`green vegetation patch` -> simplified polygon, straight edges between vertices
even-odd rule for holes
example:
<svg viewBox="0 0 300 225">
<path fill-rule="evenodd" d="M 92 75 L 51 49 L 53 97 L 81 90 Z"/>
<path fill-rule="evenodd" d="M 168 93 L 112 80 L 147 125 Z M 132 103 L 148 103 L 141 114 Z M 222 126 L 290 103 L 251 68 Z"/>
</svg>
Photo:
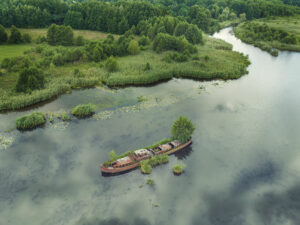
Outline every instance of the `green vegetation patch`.
<svg viewBox="0 0 300 225">
<path fill-rule="evenodd" d="M 270 53 L 271 55 L 275 56 L 279 55 L 277 49 L 282 50 L 295 51 L 300 52 L 300 17 L 298 14 L 297 16 L 289 17 L 272 18 L 266 19 L 261 19 L 243 23 L 236 27 L 234 30 L 235 35 L 243 41 L 247 43 L 252 44 L 257 47 L 261 49 Z"/>
<path fill-rule="evenodd" d="M 17 129 L 22 130 L 28 130 L 33 129 L 45 124 L 46 123 L 45 116 L 40 112 L 35 112 L 31 114 L 19 117 L 16 120 L 16 125 Z"/>
<path fill-rule="evenodd" d="M 146 183 L 151 186 L 153 186 L 151 187 L 155 186 L 155 183 L 153 179 L 147 179 Z"/>
<path fill-rule="evenodd" d="M 178 164 L 174 166 L 173 169 L 173 173 L 177 175 L 181 174 L 184 170 L 185 167 L 187 167 L 183 164 Z"/>
<path fill-rule="evenodd" d="M 158 165 L 160 165 L 169 162 L 169 156 L 166 154 L 159 154 L 161 155 L 157 155 L 151 158 L 146 160 L 142 160 L 140 163 L 140 168 L 142 173 L 146 174 L 150 174 L 152 172 L 152 168 Z"/>
<path fill-rule="evenodd" d="M 190 139 L 195 129 L 194 125 L 192 123 L 188 118 L 183 116 L 179 116 L 177 120 L 174 123 L 171 128 L 171 132 L 174 139 L 177 140 L 178 140 L 183 143 Z"/>
<path fill-rule="evenodd" d="M 81 105 L 77 105 L 74 109 L 73 107 L 72 114 L 75 116 L 79 118 L 83 118 L 92 116 L 94 114 L 96 106 L 92 104 L 79 104 Z"/>
</svg>

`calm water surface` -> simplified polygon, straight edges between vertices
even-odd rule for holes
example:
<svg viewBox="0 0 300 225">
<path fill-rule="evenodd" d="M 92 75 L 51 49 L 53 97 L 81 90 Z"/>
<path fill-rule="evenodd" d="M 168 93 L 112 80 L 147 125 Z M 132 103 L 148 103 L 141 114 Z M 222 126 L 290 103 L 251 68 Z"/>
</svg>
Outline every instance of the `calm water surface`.
<svg viewBox="0 0 300 225">
<path fill-rule="evenodd" d="M 158 225 L 162 224 L 183 225 L 195 224 L 204 225 L 292 225 L 300 223 L 300 88 L 300 53 L 283 52 L 276 58 L 236 39 L 228 28 L 214 35 L 233 44 L 235 50 L 248 54 L 252 63 L 249 67 L 249 74 L 238 80 L 225 82 L 221 81 L 205 82 L 186 80 L 173 80 L 153 87 L 139 88 L 129 88 L 113 91 L 103 88 L 75 91 L 35 110 L 55 112 L 70 111 L 76 104 L 91 102 L 97 104 L 98 108 L 97 114 L 92 118 L 84 120 L 72 119 L 69 124 L 56 120 L 54 124 L 28 132 L 13 131 L 9 133 L 4 131 L 14 126 L 15 117 L 29 112 L 17 112 L 0 115 L 0 137 L 7 142 L 0 147 L 0 225 L 80 225 L 84 224 L 103 225 L 133 224 L 138 225 Z M 154 169 L 151 175 L 142 175 L 139 170 L 120 176 L 107 178 L 100 175 L 99 164 L 108 159 L 108 153 L 112 148 L 118 153 L 148 145 L 170 135 L 170 125 L 180 115 L 185 115 L 191 118 L 197 128 L 192 146 L 180 154 L 170 157 L 170 163 Z M 173 176 L 171 167 L 179 162 L 186 164 L 186 172 L 180 176 Z M 155 188 L 144 184 L 149 177 L 155 181 Z M 148 100 L 141 103 L 137 102 L 137 96 L 145 96 Z"/>
</svg>

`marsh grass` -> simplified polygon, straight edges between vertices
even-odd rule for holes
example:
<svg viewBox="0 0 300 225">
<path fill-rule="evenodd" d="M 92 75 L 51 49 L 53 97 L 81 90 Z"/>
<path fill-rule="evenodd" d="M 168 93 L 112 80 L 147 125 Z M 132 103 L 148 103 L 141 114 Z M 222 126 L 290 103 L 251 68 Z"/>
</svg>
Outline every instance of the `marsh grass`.
<svg viewBox="0 0 300 225">
<path fill-rule="evenodd" d="M 16 120 L 16 125 L 17 129 L 22 130 L 28 130 L 33 129 L 45 124 L 46 122 L 44 114 L 40 112 L 34 112 L 34 113 L 27 115 L 19 117 Z"/>
<path fill-rule="evenodd" d="M 187 167 L 183 164 L 178 164 L 173 167 L 173 172 L 175 175 L 179 175 L 184 172 L 185 167 Z"/>
<path fill-rule="evenodd" d="M 146 174 L 150 174 L 152 172 L 152 168 L 159 165 L 164 164 L 168 162 L 169 162 L 169 156 L 166 154 L 159 154 L 161 155 L 157 155 L 149 159 L 143 160 L 140 163 L 140 168 L 142 173 Z"/>
<path fill-rule="evenodd" d="M 79 118 L 84 118 L 92 116 L 94 114 L 96 107 L 95 105 L 91 104 L 80 104 L 73 108 L 72 113 L 75 116 Z"/>
</svg>

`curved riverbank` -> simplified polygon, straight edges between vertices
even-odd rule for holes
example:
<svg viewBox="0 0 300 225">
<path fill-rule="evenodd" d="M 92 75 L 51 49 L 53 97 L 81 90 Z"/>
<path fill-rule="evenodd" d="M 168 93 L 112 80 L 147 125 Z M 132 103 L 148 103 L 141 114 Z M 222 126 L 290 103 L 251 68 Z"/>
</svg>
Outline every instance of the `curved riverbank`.
<svg viewBox="0 0 300 225">
<path fill-rule="evenodd" d="M 140 86 L 157 84 L 173 78 L 185 78 L 199 80 L 210 80 L 219 79 L 224 80 L 233 79 L 237 79 L 247 73 L 247 68 L 250 63 L 247 57 L 240 53 L 232 51 L 232 46 L 224 41 L 205 36 L 205 45 L 197 45 L 198 53 L 194 54 L 185 62 L 176 62 L 170 58 L 174 52 L 164 52 L 159 54 L 149 49 L 143 50 L 137 55 L 131 55 L 118 58 L 120 68 L 118 72 L 108 73 L 102 62 L 98 63 L 79 63 L 69 64 L 62 66 L 52 66 L 45 70 L 47 81 L 44 89 L 32 91 L 31 93 L 15 93 L 15 87 L 18 76 L 17 72 L 6 73 L 0 77 L 0 111 L 6 111 L 17 110 L 56 98 L 62 94 L 69 93 L 74 89 L 99 86 L 103 83 L 109 87 L 117 87 Z M 32 54 L 37 55 L 43 59 L 43 54 L 39 54 L 34 51 L 28 51 L 26 58 Z M 148 62 L 150 68 L 146 70 L 144 68 Z M 78 76 L 74 71 L 80 71 Z"/>
</svg>

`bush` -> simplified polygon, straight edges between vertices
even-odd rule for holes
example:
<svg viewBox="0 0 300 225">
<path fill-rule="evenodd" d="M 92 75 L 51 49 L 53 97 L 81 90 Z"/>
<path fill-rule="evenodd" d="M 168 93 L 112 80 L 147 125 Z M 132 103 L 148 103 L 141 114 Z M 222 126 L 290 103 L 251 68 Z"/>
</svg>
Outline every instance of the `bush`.
<svg viewBox="0 0 300 225">
<path fill-rule="evenodd" d="M 73 40 L 74 34 L 72 28 L 69 26 L 60 25 L 52 24 L 48 29 L 47 34 L 47 38 L 48 44 L 53 45 L 61 45 L 68 46 L 73 45 Z"/>
<path fill-rule="evenodd" d="M 177 175 L 181 174 L 184 170 L 185 166 L 185 165 L 182 164 L 178 164 L 174 166 L 173 169 L 173 173 Z"/>
<path fill-rule="evenodd" d="M 179 37 L 172 36 L 168 34 L 163 33 L 159 33 L 155 38 L 153 44 L 153 50 L 157 51 L 155 52 L 160 52 L 166 50 L 173 50 L 181 52 L 185 50 L 187 50 L 191 53 L 193 53 L 197 52 L 197 51 L 196 47 L 195 47 L 189 43 L 188 42 L 183 36 Z"/>
<path fill-rule="evenodd" d="M 72 110 L 72 114 L 77 117 L 81 118 L 88 117 L 94 114 L 95 108 L 96 108 L 95 105 L 90 104 L 86 104 L 84 105 L 82 104 L 77 106 Z"/>
<path fill-rule="evenodd" d="M 45 79 L 43 74 L 41 71 L 34 67 L 30 67 L 32 68 L 27 68 L 22 71 L 19 75 L 19 76 L 16 87 L 16 91 L 19 92 L 30 92 L 34 90 L 43 88 L 44 87 Z"/>
<path fill-rule="evenodd" d="M 46 121 L 44 116 L 43 113 L 39 112 L 34 112 L 34 113 L 20 117 L 19 116 L 16 120 L 16 125 L 17 129 L 22 130 L 26 130 L 33 129 L 44 124 L 45 124 Z"/>
<path fill-rule="evenodd" d="M 119 70 L 119 64 L 117 60 L 112 56 L 110 57 L 106 60 L 105 66 L 106 68 L 109 72 L 114 72 Z"/>
<path fill-rule="evenodd" d="M 150 44 L 150 40 L 149 37 L 145 36 L 142 36 L 140 40 L 139 39 L 138 44 L 141 46 L 145 46 Z"/>
<path fill-rule="evenodd" d="M 131 40 L 129 43 L 128 49 L 128 53 L 132 55 L 135 55 L 139 53 L 140 51 L 139 45 L 137 41 L 135 40 Z"/>
<path fill-rule="evenodd" d="M 84 40 L 83 36 L 78 36 L 75 41 L 75 45 L 79 46 L 83 46 L 85 44 L 85 40 Z"/>
<path fill-rule="evenodd" d="M 145 66 L 144 71 L 148 71 L 151 70 L 151 67 L 149 62 L 147 62 Z"/>
<path fill-rule="evenodd" d="M 11 34 L 10 34 L 8 42 L 11 44 L 17 44 L 22 43 L 22 36 L 19 30 L 14 26 L 12 26 L 11 29 Z"/>
<path fill-rule="evenodd" d="M 60 66 L 64 65 L 64 60 L 62 54 L 58 54 L 54 56 L 52 60 L 53 64 L 56 66 Z"/>
<path fill-rule="evenodd" d="M 195 128 L 191 121 L 187 118 L 183 116 L 179 116 L 177 120 L 174 123 L 171 128 L 171 132 L 174 139 L 178 140 L 183 143 L 184 142 L 191 138 L 192 133 L 194 132 Z"/>
<path fill-rule="evenodd" d="M 31 43 L 31 37 L 28 33 L 24 33 L 22 36 L 22 41 L 25 43 Z"/>
<path fill-rule="evenodd" d="M 4 27 L 0 24 L 0 44 L 6 43 L 7 41 L 7 36 L 8 38 L 7 33 Z"/>
<path fill-rule="evenodd" d="M 37 44 L 46 43 L 47 42 L 47 38 L 44 36 L 38 36 L 37 40 L 36 38 L 36 42 Z"/>
</svg>

